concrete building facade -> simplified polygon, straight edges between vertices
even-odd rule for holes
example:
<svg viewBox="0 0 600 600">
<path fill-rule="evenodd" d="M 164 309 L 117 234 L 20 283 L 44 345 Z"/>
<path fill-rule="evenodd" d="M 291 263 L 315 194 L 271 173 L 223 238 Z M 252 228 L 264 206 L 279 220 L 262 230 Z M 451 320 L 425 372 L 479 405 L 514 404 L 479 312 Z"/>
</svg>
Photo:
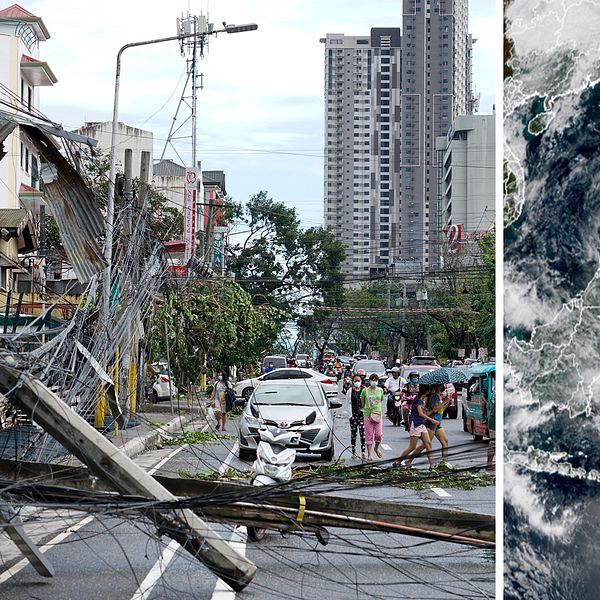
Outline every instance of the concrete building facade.
<svg viewBox="0 0 600 600">
<path fill-rule="evenodd" d="M 452 235 L 460 235 L 462 239 L 468 239 L 474 234 L 488 231 L 495 224 L 495 115 L 476 115 L 458 116 L 446 136 L 436 138 L 438 174 L 438 202 L 441 208 L 443 230 L 448 234 L 454 229 Z"/>
<path fill-rule="evenodd" d="M 403 0 L 403 36 L 399 28 L 372 28 L 369 36 L 346 36 L 342 34 L 328 34 L 320 40 L 325 44 L 325 151 L 324 206 L 325 225 L 346 245 L 347 254 L 342 268 L 347 277 L 362 280 L 388 272 L 421 272 L 438 268 L 442 225 L 437 193 L 436 137 L 445 135 L 457 114 L 471 114 L 474 106 L 471 84 L 471 38 L 468 33 L 468 0 Z"/>
<path fill-rule="evenodd" d="M 116 147 L 117 167 L 117 172 L 123 173 L 124 157 L 126 149 L 132 150 L 132 173 L 134 178 L 139 177 L 142 151 L 150 152 L 150 163 L 152 166 L 153 146 L 153 132 L 140 129 L 118 122 L 117 127 Z M 109 152 L 111 147 L 112 127 L 112 121 L 105 122 L 87 122 L 83 126 L 74 131 L 81 135 L 97 140 L 97 149 L 104 152 Z"/>
</svg>

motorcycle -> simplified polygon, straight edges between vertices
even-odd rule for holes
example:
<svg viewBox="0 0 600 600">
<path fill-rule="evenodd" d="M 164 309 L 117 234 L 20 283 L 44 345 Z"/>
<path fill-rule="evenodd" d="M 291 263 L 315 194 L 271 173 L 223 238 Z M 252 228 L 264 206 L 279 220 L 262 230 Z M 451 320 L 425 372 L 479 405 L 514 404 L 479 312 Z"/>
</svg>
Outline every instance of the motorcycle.
<svg viewBox="0 0 600 600">
<path fill-rule="evenodd" d="M 289 445 L 298 444 L 300 439 L 300 433 L 294 431 L 275 429 L 264 426 L 259 429 L 259 443 L 257 447 L 257 457 L 253 464 L 251 480 L 252 485 L 257 486 L 271 485 L 286 482 L 292 479 L 292 466 L 296 457 L 296 450 L 285 447 Z M 263 539 L 266 533 L 266 529 L 248 526 L 247 530 L 249 539 L 253 541 L 259 541 Z"/>
<path fill-rule="evenodd" d="M 260 440 L 257 447 L 257 457 L 253 464 L 251 480 L 252 486 L 274 485 L 292 480 L 292 467 L 296 457 L 296 450 L 286 446 L 299 444 L 301 432 L 280 429 L 263 425 L 258 431 Z M 265 537 L 266 529 L 252 526 L 247 526 L 248 539 L 256 542 L 260 541 Z M 324 545 L 328 544 L 329 536 L 328 531 L 321 527 L 311 527 L 303 526 L 304 529 L 315 532 L 320 543 Z"/>
</svg>

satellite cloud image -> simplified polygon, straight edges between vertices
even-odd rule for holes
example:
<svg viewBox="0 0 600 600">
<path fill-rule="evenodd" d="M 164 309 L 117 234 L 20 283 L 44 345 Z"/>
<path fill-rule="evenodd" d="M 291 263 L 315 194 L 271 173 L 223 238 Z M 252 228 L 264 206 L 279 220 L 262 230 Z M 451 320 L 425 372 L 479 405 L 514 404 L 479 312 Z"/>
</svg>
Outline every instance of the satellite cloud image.
<svg viewBox="0 0 600 600">
<path fill-rule="evenodd" d="M 522 600 L 544 598 L 585 600 L 599 597 L 600 445 L 598 403 L 600 390 L 600 148 L 600 3 L 594 0 L 505 0 L 504 109 L 504 306 L 505 319 L 504 444 L 504 543 L 505 599 Z"/>
</svg>

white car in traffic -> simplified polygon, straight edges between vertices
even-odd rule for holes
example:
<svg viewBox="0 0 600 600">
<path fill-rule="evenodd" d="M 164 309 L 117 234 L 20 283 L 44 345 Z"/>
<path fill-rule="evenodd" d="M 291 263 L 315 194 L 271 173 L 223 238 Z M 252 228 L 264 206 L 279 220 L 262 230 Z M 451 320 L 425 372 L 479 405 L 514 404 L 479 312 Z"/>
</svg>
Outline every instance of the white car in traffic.
<svg viewBox="0 0 600 600">
<path fill-rule="evenodd" d="M 265 381 L 290 380 L 298 380 L 315 381 L 321 383 L 328 398 L 338 394 L 338 383 L 335 377 L 329 377 L 317 371 L 307 368 L 297 368 L 288 367 L 275 370 L 257 377 L 246 379 L 239 382 L 234 386 L 236 396 L 246 402 L 259 383 Z"/>
</svg>

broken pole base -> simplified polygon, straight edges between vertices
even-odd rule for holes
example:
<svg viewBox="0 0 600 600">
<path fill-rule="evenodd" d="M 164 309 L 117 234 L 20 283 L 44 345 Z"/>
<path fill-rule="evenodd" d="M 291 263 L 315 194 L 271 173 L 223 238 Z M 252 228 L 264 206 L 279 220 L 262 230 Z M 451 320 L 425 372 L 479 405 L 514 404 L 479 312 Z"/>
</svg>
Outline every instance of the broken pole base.
<svg viewBox="0 0 600 600">
<path fill-rule="evenodd" d="M 21 552 L 39 574 L 45 577 L 53 577 L 55 573 L 53 566 L 23 529 L 22 522 L 19 516 L 10 504 L 0 501 L 0 524 L 6 533 L 17 546 Z"/>
<path fill-rule="evenodd" d="M 176 501 L 177 498 L 91 426 L 37 379 L 5 364 L 0 364 L 0 392 L 11 390 L 14 398 L 23 409 L 54 438 L 89 467 L 92 472 L 111 483 L 121 493 L 140 495 L 161 501 Z M 161 532 L 178 541 L 184 548 L 236 591 L 244 589 L 252 579 L 256 571 L 256 566 L 232 548 L 198 516 L 189 509 L 154 509 L 150 506 L 145 513 L 157 526 Z"/>
</svg>

